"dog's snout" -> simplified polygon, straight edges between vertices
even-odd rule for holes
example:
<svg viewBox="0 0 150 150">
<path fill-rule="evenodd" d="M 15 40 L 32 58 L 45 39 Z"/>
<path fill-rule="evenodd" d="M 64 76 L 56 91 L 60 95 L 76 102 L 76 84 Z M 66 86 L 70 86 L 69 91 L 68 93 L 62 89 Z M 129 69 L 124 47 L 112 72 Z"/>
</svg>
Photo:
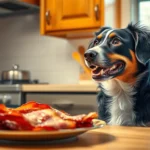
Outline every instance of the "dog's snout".
<svg viewBox="0 0 150 150">
<path fill-rule="evenodd" d="M 90 50 L 86 52 L 85 52 L 84 56 L 87 61 L 93 61 L 96 57 L 98 53 L 95 51 Z"/>
</svg>

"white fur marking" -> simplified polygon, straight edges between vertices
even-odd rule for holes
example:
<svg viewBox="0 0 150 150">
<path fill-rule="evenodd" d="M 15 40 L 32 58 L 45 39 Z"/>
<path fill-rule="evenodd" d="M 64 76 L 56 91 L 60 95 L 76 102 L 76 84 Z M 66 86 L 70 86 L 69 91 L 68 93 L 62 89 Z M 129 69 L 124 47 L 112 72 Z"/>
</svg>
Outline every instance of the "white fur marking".
<svg viewBox="0 0 150 150">
<path fill-rule="evenodd" d="M 104 40 L 103 41 L 100 45 L 103 45 L 107 39 L 109 35 L 112 31 L 113 31 L 115 30 L 112 30 L 108 31 L 106 35 Z"/>
<path fill-rule="evenodd" d="M 89 67 L 88 63 L 87 62 L 85 58 L 84 61 L 87 67 Z"/>
<path fill-rule="evenodd" d="M 105 32 L 111 30 L 109 29 L 105 29 L 104 31 L 99 34 L 100 35 L 101 35 Z"/>
<path fill-rule="evenodd" d="M 101 47 L 97 46 L 94 47 L 87 50 L 93 51 L 97 51 L 95 52 L 101 53 L 103 50 Z"/>
<path fill-rule="evenodd" d="M 109 30 L 106 35 L 102 43 L 101 44 L 87 50 L 92 50 L 97 52 L 100 53 L 102 53 L 100 52 L 104 50 L 100 47 L 103 43 L 104 44 L 108 37 L 111 32 L 115 30 Z M 102 33 L 106 31 L 105 29 Z"/>
<path fill-rule="evenodd" d="M 111 97 L 111 99 L 110 101 L 107 109 L 111 116 L 109 122 L 110 125 L 134 125 L 135 114 L 134 113 L 133 109 L 134 101 L 132 97 L 135 93 L 132 86 L 129 84 L 123 82 L 116 79 L 112 79 L 107 81 L 101 82 L 102 86 L 104 89 L 104 93 Z"/>
</svg>

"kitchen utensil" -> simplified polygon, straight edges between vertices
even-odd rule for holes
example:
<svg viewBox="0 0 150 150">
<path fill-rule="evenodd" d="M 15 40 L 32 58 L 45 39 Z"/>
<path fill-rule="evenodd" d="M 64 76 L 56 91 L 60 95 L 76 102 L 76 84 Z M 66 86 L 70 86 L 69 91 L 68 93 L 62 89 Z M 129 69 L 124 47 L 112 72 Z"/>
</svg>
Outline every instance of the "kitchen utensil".
<svg viewBox="0 0 150 150">
<path fill-rule="evenodd" d="M 2 80 L 30 80 L 30 72 L 29 71 L 21 70 L 19 69 L 19 65 L 14 64 L 12 68 L 12 70 L 4 71 L 3 70 L 1 76 Z"/>
<path fill-rule="evenodd" d="M 84 57 L 85 49 L 83 46 L 79 46 L 78 50 L 84 61 Z"/>
</svg>

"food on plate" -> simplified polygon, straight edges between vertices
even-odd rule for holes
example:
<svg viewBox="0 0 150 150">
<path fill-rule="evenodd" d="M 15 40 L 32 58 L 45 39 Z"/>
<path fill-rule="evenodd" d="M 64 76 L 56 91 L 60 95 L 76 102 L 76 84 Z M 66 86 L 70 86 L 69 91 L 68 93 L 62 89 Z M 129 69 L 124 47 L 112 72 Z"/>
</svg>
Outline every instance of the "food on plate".
<svg viewBox="0 0 150 150">
<path fill-rule="evenodd" d="M 92 119 L 92 122 L 94 126 L 101 126 L 106 125 L 106 122 L 102 120 L 96 119 Z"/>
<path fill-rule="evenodd" d="M 3 130 L 21 130 L 19 131 L 28 130 L 36 131 L 47 130 L 54 130 L 67 129 L 71 129 L 87 127 L 92 127 L 93 123 L 98 124 L 98 120 L 96 121 L 92 120 L 97 118 L 98 116 L 97 112 L 92 112 L 86 115 L 87 114 L 75 115 L 77 116 L 72 116 L 65 112 L 55 109 L 52 107 L 46 104 L 42 104 L 32 101 L 27 103 L 26 103 L 17 108 L 9 108 L 2 104 L 0 104 L 0 129 Z"/>
</svg>

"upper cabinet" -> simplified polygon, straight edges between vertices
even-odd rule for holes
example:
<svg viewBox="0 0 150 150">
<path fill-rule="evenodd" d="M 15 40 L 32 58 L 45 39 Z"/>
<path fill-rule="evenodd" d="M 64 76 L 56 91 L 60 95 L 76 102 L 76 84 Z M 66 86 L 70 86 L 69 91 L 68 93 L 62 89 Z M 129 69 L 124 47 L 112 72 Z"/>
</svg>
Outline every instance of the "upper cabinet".
<svg viewBox="0 0 150 150">
<path fill-rule="evenodd" d="M 100 26 L 104 26 L 104 0 L 41 0 L 40 3 L 40 22 L 41 34 L 44 35 L 49 35 L 63 37 L 71 38 L 78 37 L 84 37 L 91 36 L 93 32 L 100 28 Z"/>
</svg>

